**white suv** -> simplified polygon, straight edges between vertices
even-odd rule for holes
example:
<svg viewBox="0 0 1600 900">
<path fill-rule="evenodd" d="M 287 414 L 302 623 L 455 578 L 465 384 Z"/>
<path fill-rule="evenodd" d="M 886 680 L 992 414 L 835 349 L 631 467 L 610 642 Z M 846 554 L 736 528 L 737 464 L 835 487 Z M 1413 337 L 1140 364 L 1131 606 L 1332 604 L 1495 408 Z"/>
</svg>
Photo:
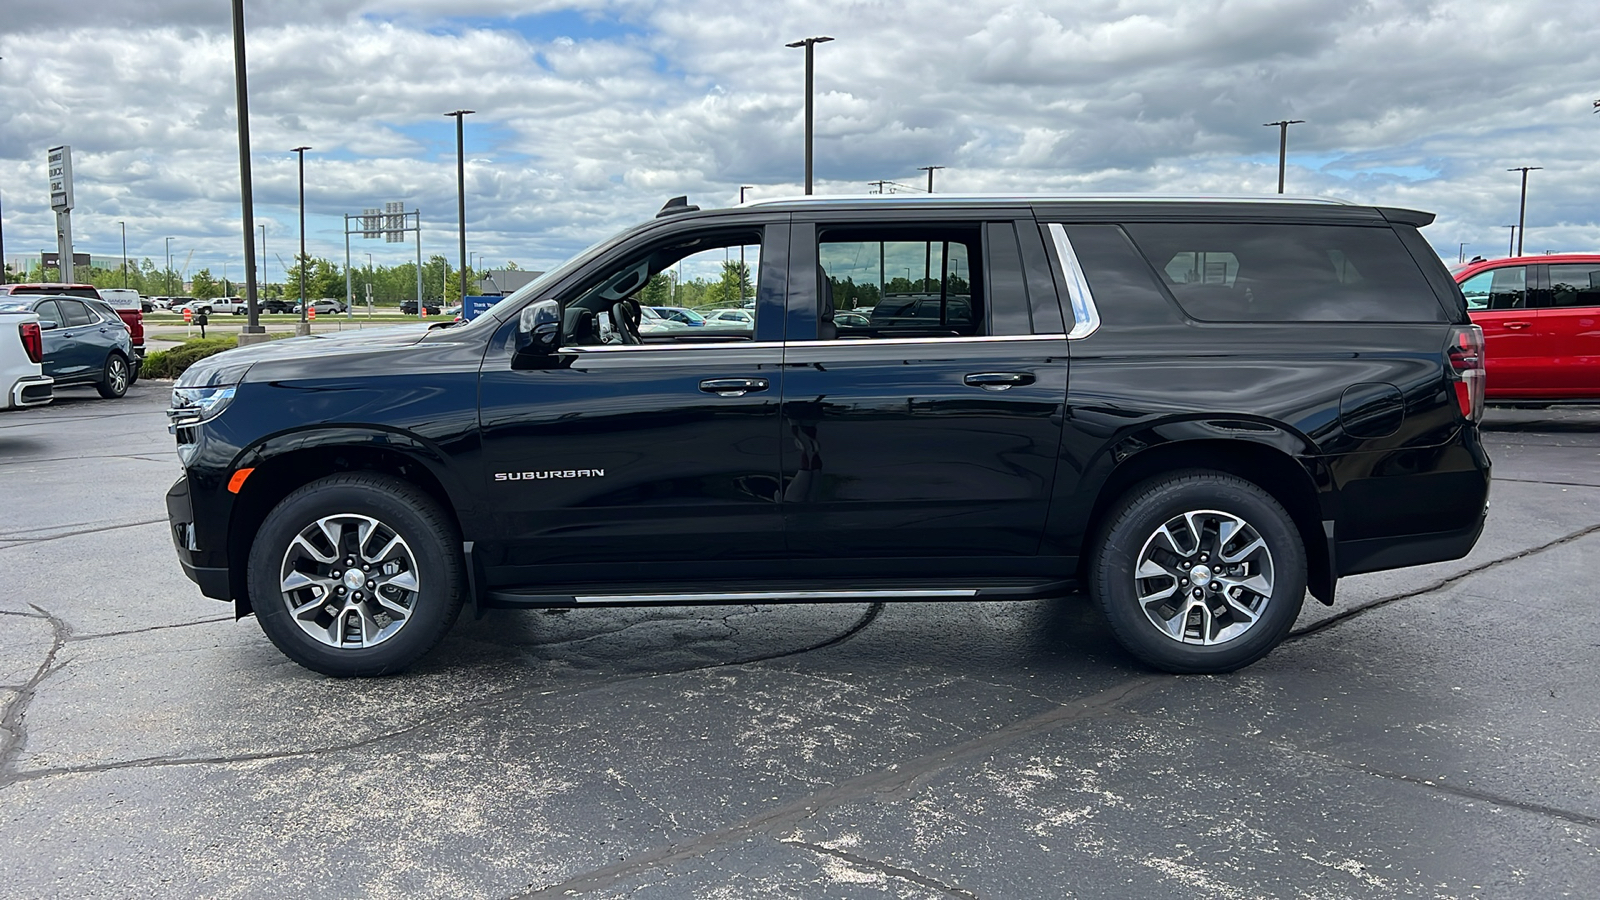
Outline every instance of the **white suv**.
<svg viewBox="0 0 1600 900">
<path fill-rule="evenodd" d="M 0 409 L 47 404 L 53 399 L 53 379 L 42 374 L 43 342 L 38 315 L 32 312 L 0 314 L 0 389 L 4 389 Z"/>
</svg>

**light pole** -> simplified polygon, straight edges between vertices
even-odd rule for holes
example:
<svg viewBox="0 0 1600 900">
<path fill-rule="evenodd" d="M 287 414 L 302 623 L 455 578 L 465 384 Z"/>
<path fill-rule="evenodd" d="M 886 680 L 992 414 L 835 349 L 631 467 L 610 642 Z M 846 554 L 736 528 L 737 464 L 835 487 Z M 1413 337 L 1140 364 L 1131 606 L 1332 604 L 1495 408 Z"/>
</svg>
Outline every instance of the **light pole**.
<svg viewBox="0 0 1600 900">
<path fill-rule="evenodd" d="M 119 227 L 121 228 L 122 244 L 122 269 L 124 285 L 125 290 L 128 285 L 126 237 L 125 222 L 119 219 Z"/>
<path fill-rule="evenodd" d="M 1459 242 L 1458 251 L 1458 264 L 1465 263 L 1464 250 L 1465 246 L 1469 246 L 1469 242 Z"/>
<path fill-rule="evenodd" d="M 5 262 L 3 244 L 3 210 L 0 210 L 0 285 L 7 284 L 7 275 L 5 267 Z"/>
<path fill-rule="evenodd" d="M 1528 175 L 1530 171 L 1543 169 L 1543 167 L 1523 166 L 1506 169 L 1508 171 L 1521 172 L 1521 199 L 1519 209 L 1519 220 L 1516 233 L 1517 237 L 1515 256 L 1521 256 L 1523 252 L 1523 241 L 1525 237 L 1525 218 Z"/>
<path fill-rule="evenodd" d="M 165 278 L 168 291 L 168 298 L 172 297 L 171 268 L 171 256 L 170 243 L 173 237 L 166 238 L 166 269 Z"/>
<path fill-rule="evenodd" d="M 243 0 L 232 0 L 233 47 L 234 51 L 237 123 L 241 185 L 242 228 L 248 320 L 241 334 L 262 335 L 265 331 L 259 322 L 259 309 L 255 271 L 254 246 L 253 193 L 250 160 L 250 145 L 248 119 L 247 84 Z"/>
<path fill-rule="evenodd" d="M 803 39 L 784 45 L 789 48 L 804 48 L 805 52 L 804 150 L 804 193 L 808 196 L 813 193 L 813 104 L 814 44 L 835 40 L 828 36 L 816 36 Z"/>
<path fill-rule="evenodd" d="M 1305 120 L 1281 120 L 1273 123 L 1264 123 L 1263 127 L 1280 127 L 1280 135 L 1279 167 L 1277 193 L 1283 195 L 1285 177 L 1287 129 L 1291 124 L 1302 124 Z"/>
<path fill-rule="evenodd" d="M 740 291 L 740 306 L 742 309 L 746 298 L 745 288 L 746 264 L 745 246 L 741 242 L 740 251 L 740 267 L 738 276 Z M 745 202 L 745 192 L 753 188 L 753 186 L 741 185 L 739 201 L 741 205 Z"/>
<path fill-rule="evenodd" d="M 266 260 L 266 242 L 265 225 L 261 223 L 258 227 L 260 234 L 260 241 L 261 247 L 259 259 L 260 263 L 259 267 L 262 274 L 269 270 Z M 271 279 L 263 279 L 264 284 L 269 284 Z"/>
<path fill-rule="evenodd" d="M 458 109 L 444 115 L 456 118 L 458 161 L 458 207 L 459 229 L 459 260 L 460 264 L 459 283 L 460 302 L 464 305 L 467 294 L 467 257 L 465 227 L 464 182 L 464 116 L 475 112 L 474 110 Z"/>
<path fill-rule="evenodd" d="M 1517 255 L 1516 250 L 1517 237 L 1519 228 L 1516 224 L 1501 226 L 1510 229 L 1510 237 L 1508 243 L 1508 257 Z"/>
<path fill-rule="evenodd" d="M 299 286 L 301 325 L 296 332 L 302 334 L 309 334 L 309 328 L 307 312 L 308 302 L 306 295 L 306 273 L 305 224 L 304 157 L 304 152 L 313 148 L 307 146 L 302 146 L 292 149 L 298 156 L 299 186 L 299 229 L 300 251 L 296 266 L 299 270 Z"/>
</svg>

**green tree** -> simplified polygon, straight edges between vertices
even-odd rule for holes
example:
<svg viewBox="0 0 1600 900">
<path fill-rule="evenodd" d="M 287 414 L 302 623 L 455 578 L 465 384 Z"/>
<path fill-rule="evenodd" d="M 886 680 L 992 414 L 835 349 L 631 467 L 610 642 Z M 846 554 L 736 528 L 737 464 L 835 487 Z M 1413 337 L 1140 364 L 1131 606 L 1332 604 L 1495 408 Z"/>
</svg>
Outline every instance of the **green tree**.
<svg viewBox="0 0 1600 900">
<path fill-rule="evenodd" d="M 214 280 L 207 267 L 196 272 L 192 278 L 191 293 L 195 298 L 203 300 L 211 299 L 222 296 L 221 285 Z"/>
<path fill-rule="evenodd" d="M 643 288 L 639 291 L 637 298 L 641 304 L 653 306 L 666 305 L 672 292 L 671 279 L 664 271 L 651 277 Z"/>
</svg>

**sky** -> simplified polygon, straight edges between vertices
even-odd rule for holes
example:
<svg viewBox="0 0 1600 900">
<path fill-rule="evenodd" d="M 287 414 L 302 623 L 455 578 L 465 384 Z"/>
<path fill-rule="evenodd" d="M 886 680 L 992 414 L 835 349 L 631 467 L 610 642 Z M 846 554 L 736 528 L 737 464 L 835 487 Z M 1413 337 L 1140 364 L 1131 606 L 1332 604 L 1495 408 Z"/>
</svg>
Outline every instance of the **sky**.
<svg viewBox="0 0 1600 900">
<path fill-rule="evenodd" d="M 815 48 L 816 194 L 862 194 L 877 180 L 925 187 L 921 166 L 938 165 L 937 192 L 1098 192 L 1271 193 L 1276 189 L 1278 129 L 1262 123 L 1303 118 L 1289 132 L 1287 192 L 1435 211 L 1439 220 L 1423 232 L 1443 258 L 1504 255 L 1518 212 L 1520 167 L 1530 165 L 1525 251 L 1600 251 L 1600 15 L 1578 0 L 1090 0 L 1014 3 L 985 0 L 767 0 L 245 0 L 255 222 L 265 225 L 267 277 L 278 281 L 298 239 L 295 146 L 306 145 L 307 251 L 343 262 L 343 215 L 396 200 L 421 211 L 423 253 L 457 259 L 455 122 L 443 114 L 465 107 L 467 248 L 483 265 L 545 269 L 600 238 L 651 216 L 675 194 L 706 207 L 777 197 L 801 194 L 804 54 L 783 44 L 817 34 L 836 38 Z M 243 255 L 231 20 L 228 0 L 64 0 L 9 4 L 0 19 L 0 197 L 6 258 L 56 247 L 45 160 L 49 146 L 73 147 L 75 248 L 102 258 L 120 257 L 122 221 L 130 257 L 162 260 L 170 236 L 175 268 L 241 276 Z M 351 237 L 352 260 L 392 265 L 414 258 L 414 246 Z"/>
</svg>

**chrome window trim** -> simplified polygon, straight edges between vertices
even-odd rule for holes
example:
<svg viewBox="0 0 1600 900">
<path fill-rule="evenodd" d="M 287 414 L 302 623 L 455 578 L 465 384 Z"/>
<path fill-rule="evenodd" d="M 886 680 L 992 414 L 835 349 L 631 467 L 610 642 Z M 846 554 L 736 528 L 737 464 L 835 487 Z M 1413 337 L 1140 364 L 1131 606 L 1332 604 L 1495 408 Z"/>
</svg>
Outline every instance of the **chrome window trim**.
<svg viewBox="0 0 1600 900">
<path fill-rule="evenodd" d="M 1079 340 L 1087 337 L 1097 330 L 1101 322 L 1099 313 L 1080 263 L 1066 233 L 1064 225 L 1059 223 L 1050 223 L 1048 227 L 1059 258 L 1063 277 L 1074 318 L 1074 324 L 1067 334 L 1067 340 Z"/>
<path fill-rule="evenodd" d="M 673 343 L 634 345 L 604 345 L 560 347 L 557 352 L 575 355 L 663 350 L 676 351 L 699 349 L 769 349 L 792 348 L 900 346 L 911 345 L 1061 341 L 1071 339 L 1069 334 L 1056 333 L 1050 334 L 900 338 L 876 338 L 792 341 L 778 342 L 737 342 Z"/>
</svg>

